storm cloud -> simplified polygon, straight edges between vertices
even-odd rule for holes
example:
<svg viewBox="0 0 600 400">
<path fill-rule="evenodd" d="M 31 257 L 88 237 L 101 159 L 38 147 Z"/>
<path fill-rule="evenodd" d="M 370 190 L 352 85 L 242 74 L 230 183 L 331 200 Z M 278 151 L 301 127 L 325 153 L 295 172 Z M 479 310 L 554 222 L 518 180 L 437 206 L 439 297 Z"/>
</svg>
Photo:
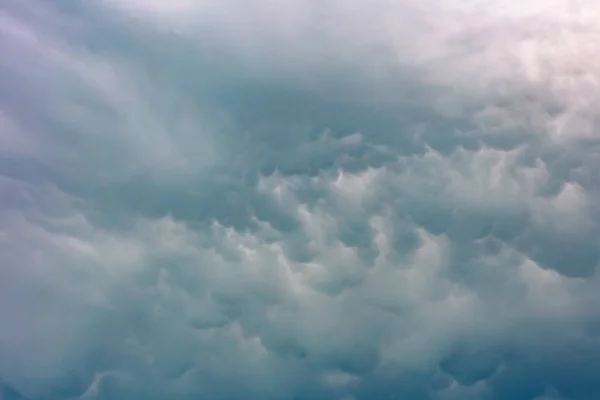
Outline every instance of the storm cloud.
<svg viewBox="0 0 600 400">
<path fill-rule="evenodd" d="M 600 6 L 593 0 L 460 1 L 456 0 L 318 0 L 171 0 L 4 0 L 0 5 L 0 400 L 236 399 L 593 400 L 600 398 L 600 23 Z"/>
</svg>

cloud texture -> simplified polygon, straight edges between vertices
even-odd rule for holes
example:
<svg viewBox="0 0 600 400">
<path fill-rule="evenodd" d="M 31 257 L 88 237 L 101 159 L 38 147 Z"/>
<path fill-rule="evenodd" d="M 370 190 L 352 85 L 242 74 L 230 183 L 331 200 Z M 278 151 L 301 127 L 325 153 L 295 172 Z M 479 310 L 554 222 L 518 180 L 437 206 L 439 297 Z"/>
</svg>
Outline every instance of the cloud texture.
<svg viewBox="0 0 600 400">
<path fill-rule="evenodd" d="M 103 400 L 229 399 L 596 400 L 600 397 L 600 275 L 600 7 L 595 0 L 460 1 L 456 0 L 288 0 L 147 0 L 3 0 L 0 5 L 0 399 Z"/>
</svg>

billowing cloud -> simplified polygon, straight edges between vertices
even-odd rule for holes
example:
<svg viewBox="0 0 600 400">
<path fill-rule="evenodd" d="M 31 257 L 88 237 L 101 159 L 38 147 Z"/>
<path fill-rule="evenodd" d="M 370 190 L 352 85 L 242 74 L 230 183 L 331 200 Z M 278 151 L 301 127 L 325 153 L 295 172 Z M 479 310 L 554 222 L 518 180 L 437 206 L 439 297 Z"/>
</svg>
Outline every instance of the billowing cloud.
<svg viewBox="0 0 600 400">
<path fill-rule="evenodd" d="M 597 267 L 600 259 L 600 141 L 600 7 L 591 0 L 464 2 L 453 0 L 348 1 L 194 0 L 3 1 L 0 10 L 0 399 L 269 399 L 594 400 L 600 397 L 600 285 Z"/>
</svg>

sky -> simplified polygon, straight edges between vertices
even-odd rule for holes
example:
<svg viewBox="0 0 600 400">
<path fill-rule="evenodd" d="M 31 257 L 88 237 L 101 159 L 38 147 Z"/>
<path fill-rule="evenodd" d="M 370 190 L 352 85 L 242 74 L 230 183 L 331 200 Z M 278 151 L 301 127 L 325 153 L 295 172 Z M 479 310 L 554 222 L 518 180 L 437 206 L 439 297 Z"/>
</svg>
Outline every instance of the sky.
<svg viewBox="0 0 600 400">
<path fill-rule="evenodd" d="M 1 0 L 0 5 L 0 400 L 249 400 L 598 400 L 600 395 L 600 4 L 594 0 L 40 0 Z"/>
</svg>

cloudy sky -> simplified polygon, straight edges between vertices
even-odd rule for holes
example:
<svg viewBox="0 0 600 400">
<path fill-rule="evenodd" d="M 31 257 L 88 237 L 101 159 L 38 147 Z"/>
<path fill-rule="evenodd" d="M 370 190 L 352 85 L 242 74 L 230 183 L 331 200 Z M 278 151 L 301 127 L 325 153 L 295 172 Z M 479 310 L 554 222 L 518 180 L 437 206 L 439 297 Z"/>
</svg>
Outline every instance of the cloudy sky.
<svg viewBox="0 0 600 400">
<path fill-rule="evenodd" d="M 600 4 L 595 0 L 1 0 L 0 5 L 0 400 L 77 400 L 248 400 L 598 400 L 600 391 Z"/>
</svg>

